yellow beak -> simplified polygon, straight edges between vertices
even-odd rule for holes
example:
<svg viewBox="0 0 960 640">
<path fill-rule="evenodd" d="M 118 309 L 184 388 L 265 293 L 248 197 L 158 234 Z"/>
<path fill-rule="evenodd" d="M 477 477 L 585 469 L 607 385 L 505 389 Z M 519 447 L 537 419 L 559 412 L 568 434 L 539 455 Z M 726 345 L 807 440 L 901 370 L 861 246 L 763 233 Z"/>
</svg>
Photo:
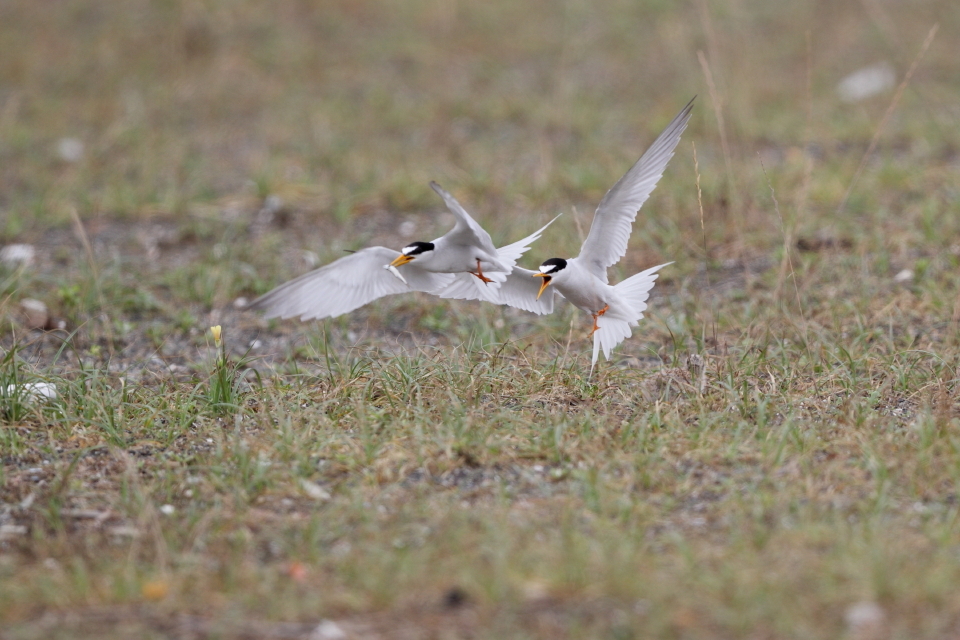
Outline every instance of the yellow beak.
<svg viewBox="0 0 960 640">
<path fill-rule="evenodd" d="M 531 275 L 534 277 L 538 277 L 543 278 L 537 297 L 538 300 L 539 298 L 550 283 L 551 279 L 551 275 L 544 273 L 536 273 Z"/>
<path fill-rule="evenodd" d="M 390 263 L 390 266 L 397 267 L 408 263 L 414 260 L 414 257 L 409 256 L 404 254 L 401 254 Z"/>
</svg>

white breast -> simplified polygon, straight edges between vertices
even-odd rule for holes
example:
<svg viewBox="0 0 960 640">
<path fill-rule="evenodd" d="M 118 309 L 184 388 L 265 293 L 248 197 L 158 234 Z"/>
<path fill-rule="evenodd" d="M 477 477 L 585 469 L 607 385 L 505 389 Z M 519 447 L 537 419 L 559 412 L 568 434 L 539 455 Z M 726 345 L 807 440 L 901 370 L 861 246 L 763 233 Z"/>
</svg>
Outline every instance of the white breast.
<svg viewBox="0 0 960 640">
<path fill-rule="evenodd" d="M 552 284 L 558 291 L 574 305 L 590 313 L 595 313 L 604 307 L 608 302 L 612 288 L 604 283 L 574 259 L 567 261 L 567 266 L 556 275 Z"/>
</svg>

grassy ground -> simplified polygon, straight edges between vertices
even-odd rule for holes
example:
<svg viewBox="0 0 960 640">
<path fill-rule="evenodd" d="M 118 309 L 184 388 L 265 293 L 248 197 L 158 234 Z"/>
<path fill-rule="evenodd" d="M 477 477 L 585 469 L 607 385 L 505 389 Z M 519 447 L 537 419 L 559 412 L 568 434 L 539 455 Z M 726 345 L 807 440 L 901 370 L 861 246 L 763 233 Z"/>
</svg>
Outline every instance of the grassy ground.
<svg viewBox="0 0 960 640">
<path fill-rule="evenodd" d="M 0 433 L 0 637 L 16 639 L 86 637 L 303 638 L 942 638 L 960 635 L 960 191 L 960 110 L 957 105 L 960 10 L 952 0 L 842 3 L 696 2 L 328 2 L 78 1 L 4 0 L 0 15 L 0 242 L 34 245 L 33 264 L 0 266 L 1 386 L 52 381 L 61 395 L 49 404 L 4 397 Z M 600 197 L 693 94 L 699 94 L 694 118 L 663 180 L 643 210 L 616 279 L 669 259 L 641 328 L 589 380 L 589 318 L 567 306 L 549 318 L 424 296 L 394 297 L 325 323 L 266 322 L 234 305 L 351 248 L 434 238 L 451 223 L 426 183 L 433 178 L 453 192 L 500 241 L 516 238 L 565 212 L 522 263 L 574 254 Z M 854 104 L 837 99 L 838 80 L 864 66 L 887 61 L 902 81 L 935 23 L 941 26 L 898 99 L 893 89 Z M 223 326 L 228 387 L 215 399 L 217 355 L 208 327 Z M 50 332 L 28 328 L 20 304 L 29 297 L 47 304 Z"/>
</svg>

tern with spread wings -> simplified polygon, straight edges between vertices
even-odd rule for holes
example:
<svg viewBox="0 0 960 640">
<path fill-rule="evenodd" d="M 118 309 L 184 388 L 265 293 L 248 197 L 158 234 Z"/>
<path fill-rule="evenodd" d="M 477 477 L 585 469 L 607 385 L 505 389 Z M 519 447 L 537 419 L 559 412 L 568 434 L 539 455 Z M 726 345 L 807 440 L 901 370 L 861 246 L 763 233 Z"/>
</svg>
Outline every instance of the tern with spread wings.
<svg viewBox="0 0 960 640">
<path fill-rule="evenodd" d="M 692 99 L 665 129 L 636 163 L 606 194 L 597 208 L 591 228 L 578 256 L 570 259 L 552 258 L 544 261 L 536 272 L 516 267 L 496 291 L 484 292 L 486 299 L 540 314 L 552 313 L 556 295 L 562 297 L 593 316 L 592 335 L 594 339 L 591 374 L 601 349 L 606 359 L 610 359 L 611 350 L 632 334 L 631 327 L 637 326 L 647 306 L 646 301 L 657 277 L 657 272 L 666 265 L 659 265 L 635 275 L 616 285 L 609 285 L 607 270 L 625 255 L 633 224 L 639 210 L 656 186 L 671 158 L 690 117 L 693 104 Z M 463 299 L 478 299 L 478 294 L 451 296 Z M 531 278 L 541 278 L 539 283 Z"/>
<path fill-rule="evenodd" d="M 432 181 L 430 186 L 440 195 L 455 218 L 456 224 L 448 233 L 430 242 L 414 242 L 402 248 L 400 252 L 379 246 L 365 248 L 283 284 L 253 301 L 247 308 L 267 311 L 264 317 L 297 318 L 303 320 L 320 319 L 342 315 L 384 296 L 416 291 L 438 294 L 443 291 L 456 292 L 498 288 L 507 277 L 520 257 L 554 220 L 521 241 L 497 249 L 489 235 L 450 194 Z"/>
</svg>

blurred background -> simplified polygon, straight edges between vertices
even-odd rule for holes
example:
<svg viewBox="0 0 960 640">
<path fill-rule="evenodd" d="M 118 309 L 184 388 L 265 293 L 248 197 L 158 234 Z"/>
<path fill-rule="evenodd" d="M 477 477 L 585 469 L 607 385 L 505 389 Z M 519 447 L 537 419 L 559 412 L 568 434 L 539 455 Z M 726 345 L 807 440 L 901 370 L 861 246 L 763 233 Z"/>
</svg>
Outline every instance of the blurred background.
<svg viewBox="0 0 960 640">
<path fill-rule="evenodd" d="M 522 262 L 575 253 L 597 202 L 684 104 L 697 94 L 695 117 L 660 185 L 641 215 L 621 276 L 662 260 L 677 260 L 676 274 L 780 264 L 785 229 L 800 249 L 839 246 L 858 254 L 880 254 L 896 273 L 908 258 L 906 246 L 949 247 L 956 224 L 960 126 L 960 6 L 952 0 L 876 0 L 773 3 L 761 0 L 635 1 L 386 1 L 118 0 L 114 2 L 5 0 L 0 6 L 0 242 L 35 245 L 39 264 L 61 277 L 87 263 L 74 226 L 81 219 L 102 274 L 115 276 L 118 288 L 110 294 L 134 314 L 185 304 L 200 314 L 261 292 L 348 249 L 380 242 L 394 247 L 441 234 L 450 222 L 427 182 L 435 179 L 456 195 L 501 243 L 527 233 L 560 211 L 566 214 Z M 52 293 L 35 292 L 61 315 L 83 315 L 103 304 L 83 282 L 62 285 Z M 887 120 L 879 128 L 905 76 L 935 25 L 940 26 Z M 852 189 L 854 175 L 877 131 L 877 143 Z M 150 282 L 134 276 L 141 270 L 156 274 Z"/>
</svg>

